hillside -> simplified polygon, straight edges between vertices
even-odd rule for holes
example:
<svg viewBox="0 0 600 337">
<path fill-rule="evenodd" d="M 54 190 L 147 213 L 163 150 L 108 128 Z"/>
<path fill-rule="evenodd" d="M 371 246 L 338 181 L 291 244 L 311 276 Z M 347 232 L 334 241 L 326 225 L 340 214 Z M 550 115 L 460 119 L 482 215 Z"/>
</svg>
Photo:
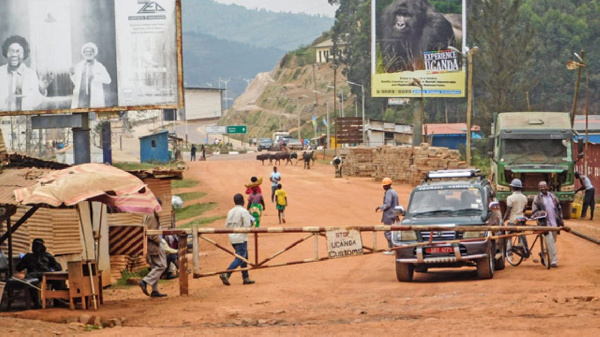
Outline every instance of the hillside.
<svg viewBox="0 0 600 337">
<path fill-rule="evenodd" d="M 269 137 L 277 130 L 289 130 L 297 138 L 298 122 L 299 116 L 302 131 L 301 138 L 312 138 L 316 135 L 327 134 L 323 121 L 326 117 L 329 109 L 330 119 L 334 118 L 334 96 L 333 86 L 334 72 L 329 63 L 323 64 L 312 63 L 314 59 L 314 48 L 309 48 L 285 55 L 272 71 L 259 74 L 250 84 L 244 93 L 235 101 L 233 106 L 219 121 L 219 125 L 248 125 L 248 136 L 259 138 L 263 136 Z M 348 97 L 349 89 L 344 76 L 338 70 L 336 81 L 338 96 L 342 91 L 345 95 L 344 100 L 345 116 L 361 115 L 360 107 L 356 110 L 353 96 Z M 339 115 L 341 113 L 341 103 L 339 97 L 336 103 Z M 313 115 L 316 119 L 316 134 L 312 119 Z"/>
<path fill-rule="evenodd" d="M 215 87 L 219 87 L 219 78 L 230 81 L 228 85 L 228 96 L 235 98 L 244 91 L 247 83 L 244 79 L 252 79 L 257 73 L 269 70 L 285 52 L 280 49 L 258 47 L 232 41 L 223 40 L 204 34 L 185 32 L 183 38 L 184 82 L 190 86 L 207 87 L 211 85 Z M 226 84 L 220 83 L 223 88 Z"/>
<path fill-rule="evenodd" d="M 202 87 L 224 87 L 227 80 L 227 96 L 234 99 L 244 91 L 247 85 L 246 79 L 252 79 L 257 73 L 271 70 L 285 52 L 303 45 L 308 45 L 325 31 L 329 30 L 333 24 L 333 18 L 302 14 L 277 13 L 260 10 L 249 10 L 241 6 L 220 4 L 210 0 L 182 0 L 182 17 L 184 68 L 184 80 L 187 86 Z M 232 104 L 228 101 L 227 106 Z"/>
</svg>

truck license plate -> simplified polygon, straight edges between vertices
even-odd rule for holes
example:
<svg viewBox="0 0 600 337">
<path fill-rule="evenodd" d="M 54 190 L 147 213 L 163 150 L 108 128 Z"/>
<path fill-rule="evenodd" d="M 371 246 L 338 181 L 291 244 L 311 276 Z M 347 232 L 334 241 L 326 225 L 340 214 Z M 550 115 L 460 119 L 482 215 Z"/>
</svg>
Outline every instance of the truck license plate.
<svg viewBox="0 0 600 337">
<path fill-rule="evenodd" d="M 434 247 L 426 248 L 426 253 L 434 254 L 438 254 L 453 253 L 454 251 L 453 247 L 452 247 L 446 246 L 448 247 Z"/>
</svg>

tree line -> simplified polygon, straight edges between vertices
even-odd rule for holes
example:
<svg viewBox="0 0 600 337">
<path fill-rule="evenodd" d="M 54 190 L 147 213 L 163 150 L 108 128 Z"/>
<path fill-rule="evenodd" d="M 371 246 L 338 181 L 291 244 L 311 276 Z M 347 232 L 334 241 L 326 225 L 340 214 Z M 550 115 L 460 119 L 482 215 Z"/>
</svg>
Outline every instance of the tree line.
<svg viewBox="0 0 600 337">
<path fill-rule="evenodd" d="M 493 113 L 507 111 L 572 111 L 577 73 L 566 68 L 567 61 L 574 60 L 580 62 L 573 53 L 581 55 L 589 71 L 589 114 L 600 114 L 600 94 L 597 89 L 600 82 L 599 62 L 600 42 L 600 0 L 469 0 L 467 10 L 467 43 L 468 47 L 479 46 L 479 52 L 473 56 L 473 94 L 474 98 L 473 123 L 480 125 L 484 133 L 489 134 Z M 335 66 L 352 82 L 365 84 L 365 92 L 370 94 L 371 40 L 371 0 L 328 0 L 330 4 L 339 5 L 332 31 L 334 43 Z M 426 100 L 427 123 L 464 122 L 466 118 L 466 98 L 430 98 Z M 387 106 L 385 98 L 372 98 L 369 94 L 365 98 L 366 115 L 370 118 L 405 124 L 412 124 L 412 110 L 420 104 L 416 98 L 407 106 Z M 428 0 L 442 13 L 461 13 L 461 1 L 451 0 Z M 581 82 L 576 115 L 584 114 L 586 69 L 582 67 Z M 361 100 L 360 88 L 352 86 L 355 99 Z M 377 6 L 391 2 L 386 0 L 377 0 Z M 337 53 L 343 43 L 345 51 L 342 55 Z"/>
</svg>

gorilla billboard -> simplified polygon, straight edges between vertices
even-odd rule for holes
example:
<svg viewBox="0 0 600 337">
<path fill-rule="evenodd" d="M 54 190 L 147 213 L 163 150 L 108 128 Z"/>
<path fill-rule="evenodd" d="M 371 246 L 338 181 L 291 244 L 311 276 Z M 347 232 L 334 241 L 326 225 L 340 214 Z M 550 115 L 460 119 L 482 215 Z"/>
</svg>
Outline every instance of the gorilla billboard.
<svg viewBox="0 0 600 337">
<path fill-rule="evenodd" d="M 372 42 L 372 97 L 418 97 L 422 95 L 428 97 L 464 97 L 464 72 L 462 68 L 461 54 L 448 48 L 462 49 L 459 44 L 462 40 L 461 14 L 442 13 L 426 0 L 378 0 L 372 2 L 372 19 L 375 38 Z M 410 85 L 416 78 L 422 87 Z"/>
</svg>

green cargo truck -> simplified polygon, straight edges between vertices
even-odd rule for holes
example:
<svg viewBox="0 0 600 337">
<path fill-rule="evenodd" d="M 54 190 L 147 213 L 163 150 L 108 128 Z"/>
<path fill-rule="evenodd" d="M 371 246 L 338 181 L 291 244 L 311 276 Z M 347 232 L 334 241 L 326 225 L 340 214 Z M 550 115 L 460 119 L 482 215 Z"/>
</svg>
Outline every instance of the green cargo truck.
<svg viewBox="0 0 600 337">
<path fill-rule="evenodd" d="M 506 199 L 511 193 L 509 185 L 513 178 L 518 178 L 523 182 L 524 188 L 523 192 L 528 196 L 530 206 L 535 195 L 539 193 L 538 185 L 539 181 L 546 181 L 550 189 L 558 198 L 562 205 L 564 218 L 569 219 L 571 215 L 571 206 L 574 196 L 575 185 L 574 168 L 576 162 L 583 157 L 583 144 L 580 139 L 576 148 L 573 141 L 578 137 L 571 125 L 570 113 L 560 112 L 505 112 L 494 114 L 490 144 L 492 161 L 492 181 L 503 212 L 506 208 Z"/>
</svg>

